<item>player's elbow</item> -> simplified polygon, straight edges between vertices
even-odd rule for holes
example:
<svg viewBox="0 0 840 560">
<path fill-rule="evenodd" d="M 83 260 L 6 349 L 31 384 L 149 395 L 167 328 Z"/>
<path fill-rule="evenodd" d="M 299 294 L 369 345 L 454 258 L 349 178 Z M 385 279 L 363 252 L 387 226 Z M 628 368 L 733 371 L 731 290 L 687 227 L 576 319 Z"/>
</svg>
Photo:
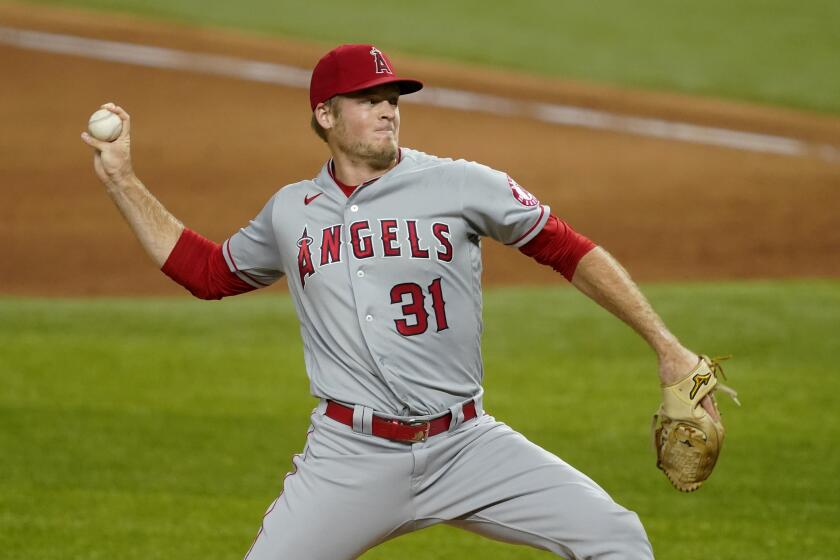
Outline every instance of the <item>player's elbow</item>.
<svg viewBox="0 0 840 560">
<path fill-rule="evenodd" d="M 187 290 L 195 297 L 202 300 L 220 300 L 225 297 L 222 293 L 210 289 L 205 287 L 188 287 Z"/>
<path fill-rule="evenodd" d="M 252 291 L 254 287 L 241 279 L 234 273 L 229 270 L 222 253 L 222 247 L 186 228 L 162 267 L 162 272 L 191 293 L 196 298 L 206 300 L 219 300 L 226 296 Z"/>
<path fill-rule="evenodd" d="M 543 229 L 536 237 L 520 248 L 521 252 L 531 257 L 539 263 L 551 267 L 564 276 L 567 280 L 572 281 L 577 265 L 585 255 L 597 246 L 590 240 L 573 229 L 569 225 L 552 214 Z"/>
</svg>

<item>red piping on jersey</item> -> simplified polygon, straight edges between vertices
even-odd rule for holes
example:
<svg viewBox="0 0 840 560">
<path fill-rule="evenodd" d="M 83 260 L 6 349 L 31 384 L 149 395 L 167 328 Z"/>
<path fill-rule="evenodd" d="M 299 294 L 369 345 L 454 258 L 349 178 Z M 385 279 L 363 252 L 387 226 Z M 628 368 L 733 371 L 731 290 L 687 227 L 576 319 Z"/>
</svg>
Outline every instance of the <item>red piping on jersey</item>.
<svg viewBox="0 0 840 560">
<path fill-rule="evenodd" d="M 330 176 L 336 184 L 348 198 L 352 195 L 355 190 L 360 186 L 368 186 L 382 177 L 376 177 L 356 186 L 348 185 L 340 181 L 335 174 L 333 159 L 330 159 L 327 166 L 328 172 Z M 398 154 L 395 166 L 399 164 L 401 160 L 401 149 L 398 149 Z"/>
<path fill-rule="evenodd" d="M 229 240 L 223 245 L 223 249 L 227 251 L 227 256 L 234 268 L 236 272 L 245 276 L 252 281 L 262 287 L 266 287 L 270 285 L 266 283 L 262 282 L 248 273 L 239 269 L 231 253 Z"/>
<path fill-rule="evenodd" d="M 545 211 L 545 207 L 542 205 L 540 205 L 540 213 L 537 220 L 535 222 L 524 234 L 512 242 L 506 245 L 516 245 L 520 241 L 529 235 L 537 226 L 541 221 Z"/>
<path fill-rule="evenodd" d="M 222 252 L 222 246 L 207 239 L 186 227 L 161 269 L 164 273 L 200 299 L 217 299 L 251 291 L 256 289 L 229 270 Z"/>
<path fill-rule="evenodd" d="M 567 280 L 571 282 L 578 264 L 582 257 L 598 245 L 574 230 L 569 225 L 552 214 L 541 231 L 531 240 L 520 248 L 521 252 L 542 264 L 550 266 L 563 275 Z"/>
</svg>

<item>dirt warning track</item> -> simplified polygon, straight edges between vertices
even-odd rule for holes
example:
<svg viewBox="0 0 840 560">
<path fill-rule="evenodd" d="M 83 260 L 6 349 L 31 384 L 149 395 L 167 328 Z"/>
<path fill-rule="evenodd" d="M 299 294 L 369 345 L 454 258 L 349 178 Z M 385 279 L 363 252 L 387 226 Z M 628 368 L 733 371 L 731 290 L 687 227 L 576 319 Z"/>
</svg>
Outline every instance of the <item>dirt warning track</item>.
<svg viewBox="0 0 840 560">
<path fill-rule="evenodd" d="M 90 151 L 78 138 L 90 113 L 104 101 L 117 101 L 132 113 L 134 163 L 139 176 L 170 210 L 187 225 L 218 241 L 249 221 L 276 189 L 287 183 L 314 176 L 327 156 L 325 147 L 308 128 L 307 90 L 204 73 L 142 66 L 0 45 L 0 68 L 9 81 L 0 91 L 0 189 L 0 241 L 6 251 L 0 267 L 0 294 L 62 295 L 177 294 L 181 292 L 148 261 L 93 174 Z M 508 172 L 558 214 L 616 255 L 639 280 L 689 280 L 840 275 L 840 233 L 835 225 L 840 205 L 840 163 L 811 148 L 798 155 L 763 153 L 587 127 L 557 125 L 517 112 L 504 115 L 406 102 L 402 108 L 402 144 L 434 154 L 476 160 Z M 569 105 L 607 114 L 794 139 L 809 147 L 840 146 L 840 118 L 673 95 L 632 92 L 414 60 L 393 54 L 401 73 L 419 77 L 432 87 L 470 91 L 533 104 Z M 310 68 L 328 47 L 86 13 L 2 4 L 0 10 L 1 26 Z M 556 282 L 559 277 L 512 250 L 487 241 L 485 283 Z"/>
</svg>

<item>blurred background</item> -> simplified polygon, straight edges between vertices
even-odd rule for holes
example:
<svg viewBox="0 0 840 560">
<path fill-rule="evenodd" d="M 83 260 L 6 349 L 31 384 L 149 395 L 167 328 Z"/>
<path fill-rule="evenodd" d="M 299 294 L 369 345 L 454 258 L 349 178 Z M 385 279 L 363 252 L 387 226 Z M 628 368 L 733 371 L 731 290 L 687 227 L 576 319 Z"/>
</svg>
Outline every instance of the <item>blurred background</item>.
<svg viewBox="0 0 840 560">
<path fill-rule="evenodd" d="M 388 54 L 399 73 L 424 81 L 425 91 L 402 99 L 402 145 L 442 156 L 471 159 L 505 171 L 579 230 L 609 250 L 625 265 L 678 336 L 698 352 L 736 355 L 727 368 L 745 407 L 721 403 L 729 432 L 719 469 L 699 494 L 678 495 L 655 469 L 646 430 L 657 399 L 654 357 L 629 330 L 569 288 L 556 273 L 499 244 L 485 242 L 485 355 L 489 411 L 591 476 L 643 519 L 659 558 L 809 557 L 835 558 L 840 545 L 839 451 L 840 422 L 832 398 L 840 384 L 834 358 L 840 348 L 840 75 L 840 4 L 828 1 L 597 2 L 528 0 L 518 3 L 463 1 L 393 4 L 263 1 L 82 0 L 49 2 L 0 2 L 0 247 L 0 558 L 239 558 L 245 554 L 263 511 L 279 492 L 292 455 L 302 448 L 311 407 L 296 320 L 284 287 L 214 303 L 197 302 L 152 266 L 93 174 L 91 151 L 77 137 L 99 104 L 116 101 L 131 113 L 134 167 L 145 184 L 183 223 L 219 242 L 247 223 L 279 187 L 315 175 L 329 154 L 308 126 L 308 73 L 321 55 L 340 42 L 372 42 Z M 468 553 L 494 558 L 548 558 L 548 554 L 496 543 L 443 526 L 404 537 L 371 550 L 364 558 L 448 558 Z M 689 536 L 677 531 L 688 516 L 696 521 Z"/>
</svg>

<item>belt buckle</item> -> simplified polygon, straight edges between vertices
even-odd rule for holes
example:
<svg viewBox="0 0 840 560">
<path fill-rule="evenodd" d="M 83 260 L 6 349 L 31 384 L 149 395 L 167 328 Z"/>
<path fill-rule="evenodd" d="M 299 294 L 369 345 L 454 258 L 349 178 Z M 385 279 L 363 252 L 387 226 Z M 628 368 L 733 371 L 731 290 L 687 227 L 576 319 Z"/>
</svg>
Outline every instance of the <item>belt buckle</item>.
<svg viewBox="0 0 840 560">
<path fill-rule="evenodd" d="M 418 428 L 410 438 L 399 438 L 398 441 L 402 441 L 408 443 L 416 443 L 425 442 L 429 436 L 431 424 L 429 421 L 398 421 L 398 423 L 409 426 L 411 428 Z"/>
</svg>

